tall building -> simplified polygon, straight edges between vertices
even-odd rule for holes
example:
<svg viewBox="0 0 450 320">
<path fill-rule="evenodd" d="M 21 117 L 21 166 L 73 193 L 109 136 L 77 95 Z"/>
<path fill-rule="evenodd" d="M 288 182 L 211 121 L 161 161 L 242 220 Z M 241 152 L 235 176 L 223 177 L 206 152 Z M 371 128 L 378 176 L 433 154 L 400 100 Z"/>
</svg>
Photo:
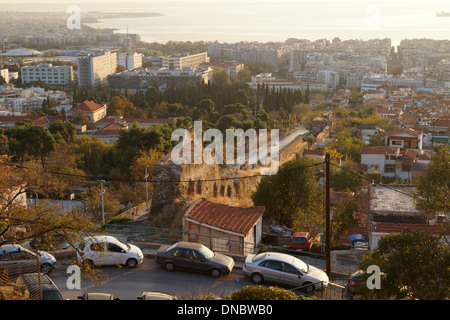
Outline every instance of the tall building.
<svg viewBox="0 0 450 320">
<path fill-rule="evenodd" d="M 136 53 L 122 53 L 124 54 L 119 54 L 118 61 L 118 65 L 125 67 L 128 70 L 130 70 L 142 67 L 142 62 L 143 58 L 142 54 Z"/>
<path fill-rule="evenodd" d="M 290 67 L 289 71 L 293 72 L 296 71 L 305 71 L 305 67 L 307 62 L 308 56 L 308 52 L 304 50 L 292 50 L 290 53 Z"/>
<path fill-rule="evenodd" d="M 38 66 L 26 66 L 21 68 L 21 72 L 22 84 L 36 81 L 40 81 L 48 85 L 67 85 L 72 83 L 73 79 L 73 70 L 72 66 L 54 66 L 51 64 L 41 64 Z"/>
<path fill-rule="evenodd" d="M 0 69 L 0 77 L 1 75 L 4 79 L 6 83 L 9 83 L 9 70 L 7 69 Z"/>
<path fill-rule="evenodd" d="M 98 87 L 107 86 L 107 79 L 108 75 L 115 74 L 118 63 L 118 50 L 106 50 L 108 51 L 90 52 L 83 52 L 78 55 L 78 82 L 79 86 Z"/>
<path fill-rule="evenodd" d="M 209 58 L 207 52 L 200 53 L 191 55 L 187 53 L 185 54 L 180 54 L 162 57 L 162 66 L 170 70 L 181 70 L 184 68 L 190 68 L 195 69 L 199 67 L 201 63 L 209 62 Z"/>
</svg>

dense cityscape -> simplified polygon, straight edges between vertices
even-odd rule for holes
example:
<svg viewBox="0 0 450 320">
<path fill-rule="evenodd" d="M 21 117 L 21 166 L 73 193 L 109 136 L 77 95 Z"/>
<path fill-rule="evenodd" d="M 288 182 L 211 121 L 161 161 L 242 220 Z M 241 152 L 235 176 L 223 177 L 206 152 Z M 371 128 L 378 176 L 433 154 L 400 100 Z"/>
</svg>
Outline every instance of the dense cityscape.
<svg viewBox="0 0 450 320">
<path fill-rule="evenodd" d="M 23 12 L 0 12 L 0 163 L 3 171 L 0 182 L 0 300 L 90 299 L 267 300 L 448 300 L 450 284 L 449 216 L 450 190 L 450 40 L 405 39 L 395 46 L 390 38 L 365 40 L 288 38 L 283 42 L 172 41 L 161 43 L 143 41 L 138 33 L 90 27 L 86 24 L 107 19 L 159 17 L 159 12 L 123 13 L 82 12 L 77 18 L 65 12 Z M 178 304 L 177 314 L 210 316 L 214 309 Z M 70 287 L 69 265 L 83 270 L 82 285 Z M 268 304 L 258 311 L 270 316 L 273 308 Z M 225 309 L 229 312 L 252 314 L 248 309 Z M 261 173 L 274 166 L 278 169 L 270 175 Z M 128 269 L 135 271 L 136 279 L 129 279 Z M 116 269 L 97 265 L 125 265 Z M 177 269 L 193 269 L 197 272 L 181 272 Z"/>
</svg>

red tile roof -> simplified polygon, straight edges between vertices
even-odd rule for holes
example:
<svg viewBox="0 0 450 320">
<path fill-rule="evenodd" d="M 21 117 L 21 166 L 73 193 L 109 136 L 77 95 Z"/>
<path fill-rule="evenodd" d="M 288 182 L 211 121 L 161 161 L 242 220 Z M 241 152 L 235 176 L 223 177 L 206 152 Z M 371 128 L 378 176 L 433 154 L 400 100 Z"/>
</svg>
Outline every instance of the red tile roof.
<svg viewBox="0 0 450 320">
<path fill-rule="evenodd" d="M 363 154 L 396 154 L 398 149 L 399 148 L 387 146 L 369 146 L 371 147 L 366 147 L 362 149 L 361 149 L 360 153 Z"/>
<path fill-rule="evenodd" d="M 127 128 L 125 126 L 120 123 L 118 123 L 116 122 L 106 126 L 106 127 L 93 133 L 93 135 L 98 136 L 118 136 L 119 132 L 120 128 L 121 129 Z"/>
<path fill-rule="evenodd" d="M 187 218 L 201 224 L 206 224 L 210 226 L 237 233 L 244 235 L 247 235 L 262 217 L 265 207 L 260 206 L 256 207 L 243 208 L 222 204 L 216 203 L 203 199 L 199 203 L 195 204 L 193 208 L 188 212 Z"/>
<path fill-rule="evenodd" d="M 95 103 L 91 101 L 85 101 L 72 108 L 72 110 L 78 110 L 82 111 L 93 112 L 99 109 L 104 107 L 105 105 Z"/>
</svg>

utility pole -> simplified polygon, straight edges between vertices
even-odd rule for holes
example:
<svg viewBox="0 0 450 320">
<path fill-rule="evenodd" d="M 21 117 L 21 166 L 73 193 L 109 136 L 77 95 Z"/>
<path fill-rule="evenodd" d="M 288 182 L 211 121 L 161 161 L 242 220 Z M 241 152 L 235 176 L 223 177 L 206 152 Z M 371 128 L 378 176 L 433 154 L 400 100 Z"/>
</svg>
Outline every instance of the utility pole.
<svg viewBox="0 0 450 320">
<path fill-rule="evenodd" d="M 331 273 L 331 232 L 330 209 L 330 157 L 330 153 L 326 153 L 325 157 L 326 171 L 326 233 L 325 238 L 326 260 L 326 272 L 329 278 Z"/>
<path fill-rule="evenodd" d="M 145 177 L 146 193 L 146 208 L 147 212 L 149 210 L 148 195 L 148 180 L 147 182 L 148 177 L 148 173 L 147 171 L 149 166 L 147 165 L 145 165 L 145 174 L 144 179 Z"/>
<path fill-rule="evenodd" d="M 103 194 L 104 196 L 103 183 L 105 182 L 104 180 L 100 180 L 101 186 L 101 198 L 102 214 L 102 223 L 105 224 L 104 209 L 104 203 Z"/>
</svg>

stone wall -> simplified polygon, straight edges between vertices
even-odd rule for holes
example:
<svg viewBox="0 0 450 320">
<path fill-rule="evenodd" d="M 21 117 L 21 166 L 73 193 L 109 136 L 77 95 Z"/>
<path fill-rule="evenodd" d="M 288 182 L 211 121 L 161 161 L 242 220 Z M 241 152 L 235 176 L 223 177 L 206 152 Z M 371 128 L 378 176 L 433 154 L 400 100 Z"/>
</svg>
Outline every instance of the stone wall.
<svg viewBox="0 0 450 320">
<path fill-rule="evenodd" d="M 242 206 L 252 206 L 251 196 L 262 177 L 260 172 L 261 167 L 256 165 L 249 167 L 248 165 L 234 166 L 224 165 L 194 164 L 182 164 L 180 165 L 173 163 L 169 153 L 157 163 L 153 171 L 153 180 L 162 182 L 154 182 L 150 218 L 155 218 L 167 212 L 177 199 L 190 199 L 194 200 L 203 197 L 219 203 L 233 204 L 237 203 Z M 308 144 L 302 141 L 302 136 L 298 136 L 289 144 L 280 151 L 280 167 L 281 164 L 294 158 L 297 154 L 301 155 Z"/>
</svg>

